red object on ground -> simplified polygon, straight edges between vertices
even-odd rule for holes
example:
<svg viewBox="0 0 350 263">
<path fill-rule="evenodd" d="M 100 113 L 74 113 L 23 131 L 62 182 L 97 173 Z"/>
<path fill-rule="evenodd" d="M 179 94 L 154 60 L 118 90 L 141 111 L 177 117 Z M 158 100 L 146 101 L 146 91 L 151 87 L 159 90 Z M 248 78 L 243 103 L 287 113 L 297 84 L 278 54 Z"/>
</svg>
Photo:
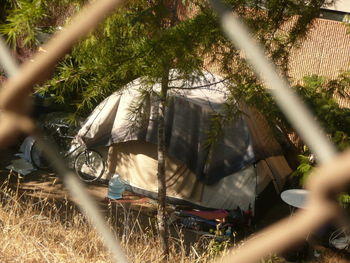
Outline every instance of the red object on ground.
<svg viewBox="0 0 350 263">
<path fill-rule="evenodd" d="M 209 211 L 182 211 L 185 212 L 187 214 L 193 215 L 199 217 L 209 220 L 222 219 L 226 218 L 229 214 L 226 210 L 220 209 L 219 210 Z"/>
</svg>

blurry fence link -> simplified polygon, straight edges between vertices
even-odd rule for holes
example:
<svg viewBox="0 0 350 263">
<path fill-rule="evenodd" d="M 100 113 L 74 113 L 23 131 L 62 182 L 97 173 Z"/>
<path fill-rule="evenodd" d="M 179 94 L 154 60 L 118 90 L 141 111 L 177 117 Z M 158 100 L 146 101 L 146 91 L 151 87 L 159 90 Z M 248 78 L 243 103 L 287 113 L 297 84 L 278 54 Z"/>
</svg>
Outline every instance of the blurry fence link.
<svg viewBox="0 0 350 263">
<path fill-rule="evenodd" d="M 318 158 L 322 162 L 327 161 L 335 155 L 335 149 L 323 132 L 321 128 L 312 115 L 290 87 L 287 81 L 279 75 L 277 70 L 271 61 L 266 58 L 263 50 L 250 36 L 248 29 L 230 9 L 226 7 L 219 1 L 215 0 L 211 0 L 213 6 L 219 15 L 222 26 L 227 36 L 237 47 L 243 51 L 248 61 L 253 67 L 256 73 L 267 89 L 273 96 L 279 106 L 294 127 L 298 133 L 307 143 L 312 151 Z"/>
<path fill-rule="evenodd" d="M 0 35 L 0 64 L 5 71 L 5 73 L 7 76 L 8 77 L 14 77 L 18 72 L 18 65 L 15 59 L 10 55 L 10 51 L 7 46 L 3 38 Z"/>
<path fill-rule="evenodd" d="M 309 111 L 293 91 L 285 79 L 279 75 L 277 70 L 269 60 L 265 57 L 263 49 L 249 36 L 249 32 L 232 10 L 218 0 L 209 0 L 218 14 L 223 29 L 227 36 L 237 47 L 243 51 L 248 61 L 253 67 L 256 73 L 267 89 L 272 95 L 281 109 L 299 134 L 309 146 L 312 152 L 316 154 L 322 165 L 311 177 L 307 183 L 307 188 L 311 191 L 306 210 L 298 212 L 290 219 L 279 222 L 260 233 L 249 239 L 242 248 L 233 251 L 218 261 L 223 262 L 246 263 L 253 262 L 258 262 L 264 257 L 272 253 L 281 252 L 306 238 L 310 232 L 315 231 L 328 221 L 336 218 L 340 219 L 339 207 L 336 196 L 343 190 L 346 184 L 350 182 L 350 151 L 337 155 L 335 149 Z"/>
<path fill-rule="evenodd" d="M 317 156 L 323 165 L 318 168 L 307 184 L 310 194 L 306 210 L 297 212 L 292 219 L 284 220 L 272 226 L 248 240 L 243 247 L 218 260 L 222 262 L 228 262 L 243 263 L 256 262 L 271 253 L 280 252 L 305 238 L 308 234 L 329 220 L 336 218 L 340 219 L 339 207 L 335 197 L 350 180 L 350 151 L 346 152 L 337 156 L 335 149 L 324 134 L 309 112 L 292 91 L 286 81 L 280 77 L 273 65 L 265 57 L 261 48 L 249 37 L 249 33 L 234 14 L 219 1 L 215 0 L 210 0 L 219 15 L 224 30 L 237 47 L 245 51 L 245 55 L 254 68 L 259 77 L 266 85 L 287 117 L 301 136 Z M 4 85 L 0 92 L 1 121 L 0 126 L 0 147 L 6 146 L 11 138 L 19 131 L 34 134 L 40 146 L 62 178 L 74 198 L 100 234 L 106 246 L 116 262 L 128 262 L 119 244 L 115 238 L 99 212 L 96 205 L 91 199 L 75 174 L 70 171 L 54 147 L 49 147 L 26 114 L 28 109 L 27 104 L 28 95 L 32 92 L 33 86 L 48 78 L 55 65 L 78 41 L 121 4 L 122 0 L 102 0 L 94 1 L 81 11 L 64 30 L 60 31 L 46 44 L 42 47 L 45 52 L 37 53 L 34 57 L 32 62 L 26 62 L 19 69 L 0 38 L 0 60 L 10 78 Z"/>
<path fill-rule="evenodd" d="M 21 67 L 17 67 L 15 60 L 12 58 L 4 42 L 0 39 L 0 57 L 1 63 L 5 70 L 6 75 L 10 77 L 5 83 L 0 92 L 0 115 L 1 119 L 0 126 L 0 147 L 2 148 L 7 146 L 17 133 L 22 132 L 33 134 L 39 146 L 47 157 L 53 167 L 62 178 L 67 188 L 84 213 L 100 234 L 105 245 L 111 254 L 115 262 L 127 262 L 127 259 L 118 241 L 111 231 L 109 227 L 100 213 L 98 207 L 89 195 L 76 175 L 71 171 L 60 156 L 57 147 L 53 147 L 54 142 L 47 142 L 41 134 L 35 127 L 32 120 L 27 117 L 28 107 L 28 96 L 33 92 L 33 86 L 47 79 L 56 64 L 81 38 L 89 33 L 93 29 L 118 6 L 122 3 L 122 0 L 101 0 L 99 1 L 94 1 L 86 6 L 83 10 L 74 17 L 69 25 L 61 31 L 57 33 L 41 48 L 46 52 L 41 52 L 36 54 L 31 62 L 24 63 Z"/>
</svg>

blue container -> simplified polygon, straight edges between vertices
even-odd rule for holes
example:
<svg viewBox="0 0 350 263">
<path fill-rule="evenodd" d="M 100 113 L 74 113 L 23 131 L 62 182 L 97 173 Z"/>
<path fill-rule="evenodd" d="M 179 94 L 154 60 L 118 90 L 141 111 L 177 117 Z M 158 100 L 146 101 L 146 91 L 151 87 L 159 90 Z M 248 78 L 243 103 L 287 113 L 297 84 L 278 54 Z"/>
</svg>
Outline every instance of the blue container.
<svg viewBox="0 0 350 263">
<path fill-rule="evenodd" d="M 119 175 L 117 174 L 115 174 L 110 180 L 108 186 L 108 192 L 107 197 L 111 199 L 121 199 L 122 197 L 122 195 L 125 190 L 125 185 L 123 181 L 121 180 Z"/>
</svg>

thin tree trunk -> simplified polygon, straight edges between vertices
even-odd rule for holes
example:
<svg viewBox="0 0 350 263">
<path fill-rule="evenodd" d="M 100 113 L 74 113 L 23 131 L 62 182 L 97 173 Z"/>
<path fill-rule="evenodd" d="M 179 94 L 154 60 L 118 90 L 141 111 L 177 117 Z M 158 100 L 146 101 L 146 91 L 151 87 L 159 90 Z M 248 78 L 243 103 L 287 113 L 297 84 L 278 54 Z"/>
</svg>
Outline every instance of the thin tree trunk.
<svg viewBox="0 0 350 263">
<path fill-rule="evenodd" d="M 158 207 L 157 220 L 160 240 L 162 252 L 165 260 L 167 258 L 169 253 L 168 234 L 167 216 L 166 209 L 166 189 L 165 166 L 165 114 L 167 94 L 169 78 L 169 70 L 166 70 L 164 75 L 162 78 L 160 100 L 158 112 L 158 141 L 157 145 L 158 169 L 157 173 L 158 183 Z"/>
<path fill-rule="evenodd" d="M 158 141 L 157 146 L 158 168 L 157 174 L 158 184 L 158 206 L 157 221 L 161 247 L 164 261 L 168 259 L 169 251 L 169 231 L 167 222 L 166 199 L 166 180 L 165 173 L 166 169 L 165 164 L 165 114 L 167 99 L 167 95 L 169 87 L 169 74 L 172 61 L 169 61 L 164 67 L 164 73 L 162 77 L 161 84 L 160 100 L 159 104 L 158 113 Z M 173 27 L 176 23 L 177 13 L 177 9 L 178 5 L 177 0 L 174 0 L 169 7 L 171 8 L 171 13 L 170 24 L 167 26 Z"/>
</svg>

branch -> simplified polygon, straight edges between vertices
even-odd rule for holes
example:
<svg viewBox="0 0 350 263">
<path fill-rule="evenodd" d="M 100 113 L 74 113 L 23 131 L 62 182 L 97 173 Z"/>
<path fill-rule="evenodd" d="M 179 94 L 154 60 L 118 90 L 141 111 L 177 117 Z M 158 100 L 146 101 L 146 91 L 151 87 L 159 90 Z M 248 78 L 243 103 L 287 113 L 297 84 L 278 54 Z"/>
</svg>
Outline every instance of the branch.
<svg viewBox="0 0 350 263">
<path fill-rule="evenodd" d="M 221 80 L 216 82 L 210 83 L 204 85 L 191 87 L 183 87 L 186 85 L 184 85 L 181 87 L 169 86 L 169 89 L 187 90 L 192 90 L 208 87 L 219 84 L 219 83 L 223 83 L 223 82 L 227 81 L 227 78 Z"/>
</svg>

